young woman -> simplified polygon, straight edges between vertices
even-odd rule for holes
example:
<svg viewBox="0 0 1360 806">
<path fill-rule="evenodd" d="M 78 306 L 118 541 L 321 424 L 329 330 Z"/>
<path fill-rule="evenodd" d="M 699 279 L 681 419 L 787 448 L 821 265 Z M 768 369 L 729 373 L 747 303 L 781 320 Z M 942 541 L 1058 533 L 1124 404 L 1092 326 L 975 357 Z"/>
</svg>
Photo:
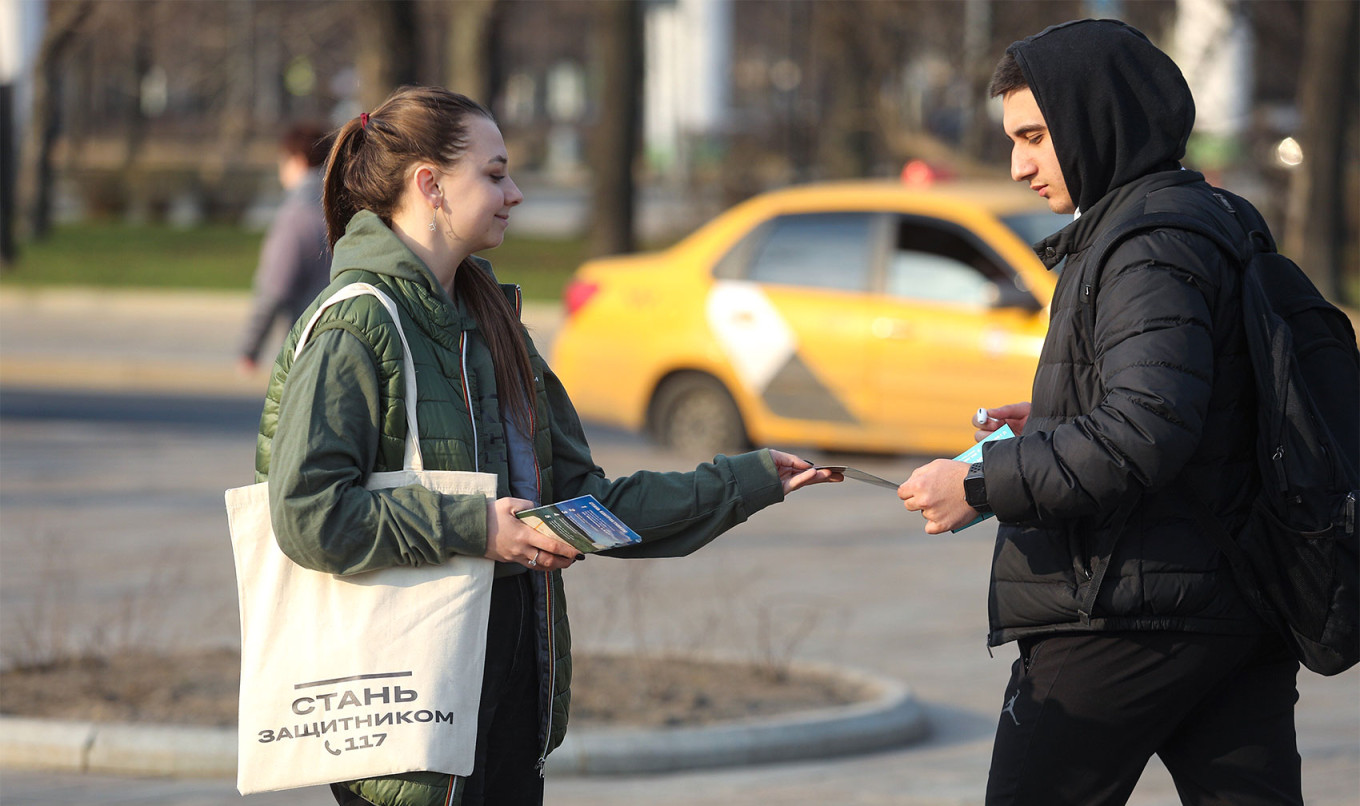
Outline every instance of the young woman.
<svg viewBox="0 0 1360 806">
<path fill-rule="evenodd" d="M 595 465 L 571 402 L 518 320 L 518 288 L 498 285 L 487 262 L 473 255 L 501 244 L 511 211 L 524 198 L 510 177 L 504 141 L 489 111 L 468 98 L 434 87 L 401 88 L 378 108 L 341 127 L 330 155 L 322 194 L 333 255 L 332 282 L 320 299 L 353 282 L 371 283 L 396 301 L 417 371 L 419 440 L 427 470 L 477 470 L 498 475 L 498 498 L 443 495 L 418 487 L 369 491 L 362 484 L 371 472 L 401 469 L 405 431 L 400 343 L 388 314 L 372 296 L 354 297 L 325 310 L 301 355 L 291 360 L 299 328 L 290 335 L 273 370 L 257 447 L 257 480 L 268 480 L 275 533 L 284 552 L 304 567 L 339 574 L 444 561 L 456 554 L 496 560 L 474 773 L 465 778 L 432 772 L 346 782 L 331 787 L 341 804 L 540 804 L 543 796 L 542 763 L 566 732 L 570 679 L 569 639 L 560 572 L 584 556 L 523 524 L 515 511 L 590 493 L 636 530 L 645 542 L 611 553 L 632 557 L 683 556 L 801 486 L 841 478 L 784 452 L 762 450 L 716 460 L 683 474 L 643 472 L 612 481 Z"/>
</svg>

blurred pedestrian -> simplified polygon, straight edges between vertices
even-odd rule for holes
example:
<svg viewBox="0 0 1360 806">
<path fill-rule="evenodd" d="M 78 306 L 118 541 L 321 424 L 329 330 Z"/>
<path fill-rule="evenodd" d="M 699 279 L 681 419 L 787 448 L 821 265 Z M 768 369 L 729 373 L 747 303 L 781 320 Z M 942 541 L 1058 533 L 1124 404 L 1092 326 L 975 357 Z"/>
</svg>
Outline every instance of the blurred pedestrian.
<svg viewBox="0 0 1360 806">
<path fill-rule="evenodd" d="M 499 245 L 522 194 L 508 173 L 508 153 L 489 111 L 468 98 L 438 88 L 408 87 L 340 129 L 330 156 L 322 194 L 334 260 L 333 280 L 320 299 L 351 283 L 368 283 L 395 300 L 416 372 L 419 442 L 426 469 L 495 473 L 499 497 L 441 495 L 421 487 L 369 490 L 363 484 L 372 472 L 402 469 L 406 423 L 403 404 L 402 343 L 393 332 L 391 316 L 373 296 L 353 297 L 325 309 L 303 351 L 293 358 L 301 327 L 290 333 L 271 378 L 257 455 L 257 481 L 268 480 L 274 528 L 283 552 L 307 568 L 337 574 L 442 562 L 457 554 L 496 561 L 473 771 L 467 778 L 434 771 L 339 783 L 331 788 L 341 804 L 539 804 L 543 797 L 543 764 L 565 733 L 571 681 L 570 645 L 561 572 L 584 555 L 524 524 L 516 511 L 590 493 L 640 534 L 644 542 L 608 552 L 616 556 L 653 557 L 686 555 L 796 489 L 840 477 L 783 452 L 763 450 L 713 460 L 687 473 L 640 472 L 612 481 L 595 465 L 573 406 L 519 320 L 518 287 L 499 285 L 488 262 L 475 255 Z"/>
<path fill-rule="evenodd" d="M 275 325 L 281 321 L 289 327 L 329 281 L 330 257 L 321 202 L 321 169 L 331 141 L 324 129 L 311 122 L 300 122 L 288 127 L 279 143 L 278 176 L 285 195 L 266 235 L 253 282 L 254 296 L 251 310 L 239 351 L 238 367 L 245 374 L 253 374 L 257 369 L 259 355 Z"/>
<path fill-rule="evenodd" d="M 1201 503 L 1233 534 L 1243 525 L 1261 482 L 1255 463 L 1255 394 L 1242 321 L 1241 268 L 1206 236 L 1173 227 L 1142 231 L 1123 241 L 1097 266 L 1101 237 L 1134 218 L 1155 212 L 1209 221 L 1231 240 L 1246 242 L 1245 231 L 1200 174 L 1180 166 L 1194 119 L 1194 101 L 1178 67 L 1136 30 L 1115 20 L 1082 20 L 1056 26 L 1010 46 L 995 71 L 990 92 L 1003 100 L 1003 126 L 1012 143 L 1011 176 L 1037 192 L 1055 212 L 1077 214 L 1076 221 L 1035 246 L 1048 267 L 1064 261 L 1030 402 L 992 408 L 981 417 L 979 439 L 1008 422 L 1019 437 L 988 442 L 977 465 L 938 460 L 919 468 L 899 491 L 908 510 L 921 511 L 932 534 L 960 527 L 989 510 L 1000 520 L 991 574 L 989 647 L 1017 640 L 1019 651 L 1001 706 L 987 790 L 987 804 L 1125 803 L 1153 753 L 1162 758 L 1184 803 L 1302 804 L 1294 721 L 1298 664 L 1278 635 L 1252 612 L 1212 536 L 1200 528 L 1194 511 Z"/>
</svg>

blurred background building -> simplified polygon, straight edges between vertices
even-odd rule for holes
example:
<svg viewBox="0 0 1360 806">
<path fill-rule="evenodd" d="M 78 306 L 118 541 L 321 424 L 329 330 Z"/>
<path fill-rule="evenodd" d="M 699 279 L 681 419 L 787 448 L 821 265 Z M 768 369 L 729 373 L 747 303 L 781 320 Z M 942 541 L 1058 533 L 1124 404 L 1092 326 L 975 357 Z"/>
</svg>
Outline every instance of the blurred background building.
<svg viewBox="0 0 1360 806">
<path fill-rule="evenodd" d="M 684 232 L 724 207 L 764 189 L 819 179 L 898 175 L 907 161 L 920 160 L 947 175 L 1007 177 L 1007 146 L 999 128 L 999 105 L 984 93 L 992 68 L 1007 44 L 1055 22 L 1082 16 L 1120 17 L 1140 28 L 1177 59 L 1195 91 L 1200 117 L 1187 163 L 1260 203 L 1285 247 L 1330 293 L 1354 304 L 1360 260 L 1360 139 L 1357 134 L 1360 4 L 1346 0 L 1033 0 L 362 0 L 0 0 L 0 162 L 6 263 L 26 238 L 41 238 L 54 221 L 102 216 L 190 225 L 204 221 L 263 223 L 273 197 L 275 133 L 290 120 L 315 117 L 336 125 L 377 103 L 401 83 L 439 83 L 488 102 L 502 123 L 517 177 L 526 188 L 574 193 L 588 202 L 580 222 L 597 254 L 636 248 L 638 197 L 649 192 L 680 200 L 667 223 Z"/>
</svg>

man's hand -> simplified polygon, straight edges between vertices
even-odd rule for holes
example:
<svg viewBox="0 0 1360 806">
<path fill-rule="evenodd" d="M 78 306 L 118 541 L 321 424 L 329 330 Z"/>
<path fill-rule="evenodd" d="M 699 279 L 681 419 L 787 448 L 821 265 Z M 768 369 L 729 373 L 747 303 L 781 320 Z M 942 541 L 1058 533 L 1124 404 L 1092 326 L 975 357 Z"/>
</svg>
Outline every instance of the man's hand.
<svg viewBox="0 0 1360 806">
<path fill-rule="evenodd" d="M 1031 402 L 1021 402 L 990 409 L 985 409 L 986 419 L 983 423 L 975 419 L 973 423 L 978 429 L 975 434 L 975 442 L 984 440 L 1003 425 L 1010 425 L 1012 432 L 1017 436 L 1022 434 L 1031 410 Z"/>
<path fill-rule="evenodd" d="M 907 511 L 920 511 L 927 521 L 925 530 L 927 534 L 939 534 L 966 525 L 980 514 L 966 503 L 963 484 L 970 467 L 967 463 L 944 459 L 938 459 L 919 468 L 897 489 Z"/>
</svg>

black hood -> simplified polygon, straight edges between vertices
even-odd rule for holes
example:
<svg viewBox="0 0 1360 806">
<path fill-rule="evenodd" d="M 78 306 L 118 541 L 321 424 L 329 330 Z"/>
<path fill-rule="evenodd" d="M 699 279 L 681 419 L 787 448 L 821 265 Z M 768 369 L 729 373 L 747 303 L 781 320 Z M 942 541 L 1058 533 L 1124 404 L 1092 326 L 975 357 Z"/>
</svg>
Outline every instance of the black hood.
<svg viewBox="0 0 1360 806">
<path fill-rule="evenodd" d="M 1190 90 L 1177 65 L 1136 29 L 1116 20 L 1079 20 L 1054 26 L 1007 48 L 1019 65 L 1045 119 L 1072 200 L 1084 212 L 1113 189 L 1149 173 L 1177 169 L 1194 122 L 1194 105 Z"/>
</svg>

